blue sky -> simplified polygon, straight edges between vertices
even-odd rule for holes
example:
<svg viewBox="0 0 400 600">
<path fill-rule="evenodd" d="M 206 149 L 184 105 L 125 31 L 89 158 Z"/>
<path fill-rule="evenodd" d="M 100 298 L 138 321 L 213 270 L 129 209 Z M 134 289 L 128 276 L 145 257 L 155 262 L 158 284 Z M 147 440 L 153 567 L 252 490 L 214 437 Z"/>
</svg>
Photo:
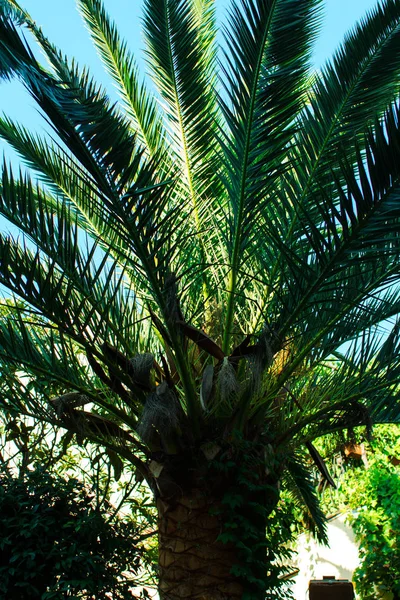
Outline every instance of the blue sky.
<svg viewBox="0 0 400 600">
<path fill-rule="evenodd" d="M 67 52 L 80 57 L 90 63 L 95 64 L 95 55 L 92 49 L 80 17 L 76 8 L 75 0 L 20 0 L 22 6 L 28 10 L 38 23 L 42 25 L 49 36 Z M 324 20 L 320 38 L 316 48 L 315 60 L 317 64 L 321 64 L 332 52 L 342 38 L 345 32 L 370 8 L 376 4 L 378 0 L 324 0 Z M 131 47 L 136 53 L 140 53 L 141 45 L 140 22 L 142 0 L 104 0 L 105 6 L 118 24 L 123 35 L 129 42 Z M 225 11 L 229 4 L 229 0 L 216 0 L 219 20 L 223 20 Z"/>
<path fill-rule="evenodd" d="M 76 57 L 80 64 L 88 64 L 98 81 L 108 85 L 109 83 L 76 7 L 75 0 L 20 0 L 20 3 L 43 28 L 48 37 L 67 54 Z M 371 8 L 376 4 L 376 0 L 324 0 L 324 17 L 319 39 L 316 45 L 314 57 L 315 67 L 320 66 L 332 53 L 342 39 L 346 31 Z M 142 1 L 138 0 L 104 0 L 107 9 L 119 26 L 121 35 L 127 39 L 130 46 L 139 59 L 142 55 L 142 45 L 140 21 Z M 30 99 L 24 91 L 21 85 L 15 83 L 7 84 L 2 83 L 0 89 L 0 111 L 30 127 L 39 128 L 41 123 Z M 225 11 L 229 4 L 229 0 L 217 0 L 218 18 L 223 21 Z M 140 64 L 144 67 L 144 62 L 140 59 Z"/>
</svg>

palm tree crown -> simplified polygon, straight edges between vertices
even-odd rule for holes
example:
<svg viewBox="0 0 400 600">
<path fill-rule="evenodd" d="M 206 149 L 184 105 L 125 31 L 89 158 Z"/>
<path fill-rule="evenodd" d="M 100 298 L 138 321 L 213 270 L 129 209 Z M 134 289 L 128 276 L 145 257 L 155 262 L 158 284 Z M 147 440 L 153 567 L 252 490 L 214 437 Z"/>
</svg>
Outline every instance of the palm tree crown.
<svg viewBox="0 0 400 600">
<path fill-rule="evenodd" d="M 400 1 L 382 0 L 351 32 L 319 73 L 311 72 L 310 58 L 321 14 L 321 0 L 232 0 L 221 50 L 217 45 L 214 0 L 143 0 L 146 55 L 156 94 L 142 81 L 135 59 L 99 0 L 78 0 L 78 4 L 97 49 L 121 96 L 115 106 L 85 70 L 63 56 L 15 0 L 3 0 L 0 9 L 0 75 L 20 79 L 53 129 L 53 136 L 38 137 L 7 117 L 0 118 L 0 134 L 21 156 L 30 169 L 17 176 L 5 162 L 2 171 L 0 213 L 21 231 L 19 238 L 0 234 L 0 281 L 15 298 L 4 305 L 1 319 L 2 403 L 10 410 L 39 416 L 117 451 L 154 484 L 158 494 L 164 495 L 156 463 L 176 481 L 176 460 L 196 456 L 207 447 L 214 454 L 237 435 L 261 444 L 281 457 L 278 479 L 285 469 L 298 484 L 305 476 L 300 450 L 306 446 L 323 471 L 324 467 L 310 442 L 320 435 L 352 426 L 399 419 L 399 348 L 400 158 Z M 38 43 L 47 61 L 46 67 L 37 59 L 23 33 Z M 393 328 L 382 336 L 382 323 Z"/>
</svg>

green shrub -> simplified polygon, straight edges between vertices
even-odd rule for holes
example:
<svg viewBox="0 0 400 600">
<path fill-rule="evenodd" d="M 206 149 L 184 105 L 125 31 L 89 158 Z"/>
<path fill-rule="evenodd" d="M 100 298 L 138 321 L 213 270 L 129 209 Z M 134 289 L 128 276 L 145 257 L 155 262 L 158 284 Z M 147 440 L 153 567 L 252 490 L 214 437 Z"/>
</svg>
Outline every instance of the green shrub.
<svg viewBox="0 0 400 600">
<path fill-rule="evenodd" d="M 350 518 L 352 527 L 359 543 L 360 564 L 353 575 L 357 590 L 363 600 L 375 600 L 378 596 L 389 600 L 400 600 L 400 475 L 388 466 L 387 467 L 374 465 L 358 479 L 358 488 L 353 500 L 353 508 L 360 499 L 363 504 Z"/>
<path fill-rule="evenodd" d="M 0 473 L 0 600 L 8 600 L 78 598 L 93 600 L 109 598 L 120 600 L 133 597 L 130 588 L 134 584 L 133 580 L 140 569 L 143 550 L 138 549 L 138 532 L 130 522 L 121 521 L 107 522 L 106 516 L 94 508 L 93 499 L 81 483 L 74 479 L 65 480 L 38 470 L 29 473 L 24 479 L 12 477 L 9 473 Z"/>
</svg>

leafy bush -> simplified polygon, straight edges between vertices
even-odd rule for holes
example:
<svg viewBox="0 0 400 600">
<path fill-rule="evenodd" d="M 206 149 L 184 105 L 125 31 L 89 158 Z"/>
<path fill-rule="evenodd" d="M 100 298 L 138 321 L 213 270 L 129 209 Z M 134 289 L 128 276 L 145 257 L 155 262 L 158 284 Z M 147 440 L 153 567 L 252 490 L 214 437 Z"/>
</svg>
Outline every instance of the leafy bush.
<svg viewBox="0 0 400 600">
<path fill-rule="evenodd" d="M 351 432 L 347 440 L 343 435 L 327 437 L 319 441 L 319 449 L 329 464 L 329 468 L 337 482 L 337 490 L 325 489 L 322 499 L 322 505 L 327 515 L 338 511 L 351 512 L 348 518 L 359 544 L 360 563 L 354 574 L 353 578 L 361 600 L 375 600 L 380 597 L 389 600 L 400 600 L 400 473 L 398 464 L 400 456 L 400 426 L 392 424 L 375 426 L 372 432 L 372 439 L 369 440 L 363 431 Z M 364 443 L 367 451 L 365 464 L 360 460 L 345 457 L 343 450 L 344 444 L 349 442 Z M 342 455 L 338 454 L 341 449 Z"/>
<path fill-rule="evenodd" d="M 375 600 L 380 597 L 389 600 L 400 600 L 400 475 L 388 466 L 386 467 L 373 465 L 358 481 L 358 487 L 352 503 L 354 508 L 361 498 L 364 505 L 350 518 L 352 527 L 359 543 L 360 564 L 353 575 L 357 590 L 363 600 Z"/>
<path fill-rule="evenodd" d="M 65 598 L 83 598 L 89 600 L 104 599 L 108 597 L 118 600 L 134 597 L 130 590 L 134 583 L 133 579 L 140 569 L 143 551 L 138 547 L 139 535 L 133 524 L 121 520 L 107 522 L 105 515 L 94 508 L 93 499 L 81 483 L 74 479 L 67 480 L 49 475 L 41 470 L 31 472 L 24 478 L 16 478 L 5 472 L 0 474 L 0 600 L 23 600 L 30 597 L 45 600 Z"/>
</svg>

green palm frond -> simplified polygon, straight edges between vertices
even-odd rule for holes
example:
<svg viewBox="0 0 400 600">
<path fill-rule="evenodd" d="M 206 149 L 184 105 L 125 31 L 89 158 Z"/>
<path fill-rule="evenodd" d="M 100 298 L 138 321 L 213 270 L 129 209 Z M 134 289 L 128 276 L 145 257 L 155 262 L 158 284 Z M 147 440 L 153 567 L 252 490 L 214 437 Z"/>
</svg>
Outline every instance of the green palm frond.
<svg viewBox="0 0 400 600">
<path fill-rule="evenodd" d="M 278 202 L 287 193 L 295 210 L 294 218 L 298 219 L 298 230 L 289 247 L 281 231 L 275 228 L 275 219 L 269 223 L 266 218 L 263 228 L 273 254 L 272 240 L 281 254 L 279 280 L 275 281 L 266 312 L 277 329 L 276 344 L 288 348 L 285 367 L 273 385 L 272 380 L 266 397 L 272 400 L 302 366 L 309 355 L 324 346 L 325 358 L 334 349 L 332 343 L 335 338 L 338 344 L 343 343 L 343 330 L 347 329 L 348 337 L 356 337 L 371 325 L 397 313 L 398 301 L 394 302 L 388 312 L 387 299 L 380 292 L 395 282 L 398 277 L 399 238 L 398 207 L 399 173 L 398 169 L 399 143 L 399 110 L 397 105 L 391 105 L 381 120 L 377 120 L 365 136 L 364 149 L 356 148 L 356 162 L 352 164 L 345 160 L 340 166 L 340 176 L 333 172 L 331 187 L 309 213 L 297 204 L 298 198 L 292 190 L 283 186 L 273 202 Z M 268 277 L 267 266 L 274 262 L 267 257 L 265 268 Z"/>
<path fill-rule="evenodd" d="M 340 167 L 344 185 L 336 175 L 332 177 L 335 188 L 317 205 L 318 221 L 313 222 L 309 214 L 304 214 L 302 234 L 308 242 L 304 253 L 299 247 L 296 255 L 297 267 L 309 275 L 303 279 L 307 282 L 303 289 L 293 283 L 298 278 L 287 279 L 290 296 L 287 307 L 288 315 L 283 330 L 287 331 L 291 323 L 298 321 L 302 310 L 312 310 L 316 305 L 323 307 L 322 299 L 327 297 L 333 300 L 333 289 L 340 290 L 334 297 L 336 316 L 331 318 L 329 328 L 333 329 L 335 320 L 339 321 L 342 307 L 347 314 L 349 304 L 356 306 L 372 292 L 384 286 L 396 277 L 399 252 L 398 209 L 400 175 L 397 158 L 400 152 L 399 121 L 399 109 L 395 104 L 387 112 L 383 120 L 375 124 L 366 137 L 364 154 L 360 149 L 356 150 L 357 162 L 351 166 L 345 159 Z M 358 298 L 352 301 L 353 293 Z"/>
<path fill-rule="evenodd" d="M 294 499 L 300 507 L 305 507 L 310 521 L 309 524 L 314 531 L 318 540 L 323 543 L 327 544 L 328 540 L 326 526 L 326 518 L 320 506 L 310 472 L 310 468 L 305 465 L 299 456 L 291 455 L 288 460 L 288 474 L 286 478 L 288 489 Z"/>
<path fill-rule="evenodd" d="M 352 343 L 344 353 L 335 353 L 335 358 L 323 363 L 317 368 L 313 365 L 307 368 L 288 385 L 290 390 L 280 407 L 279 421 L 281 434 L 280 443 L 292 438 L 299 444 L 348 427 L 365 426 L 368 430 L 375 423 L 398 422 L 400 418 L 399 371 L 395 361 L 399 351 L 399 329 L 397 323 L 387 337 L 373 328 L 360 339 Z"/>
<path fill-rule="evenodd" d="M 310 141 L 309 148 L 314 140 L 318 139 L 319 143 L 310 156 L 314 164 L 312 168 L 315 176 L 316 169 L 326 170 L 335 153 L 337 146 L 344 146 L 350 141 L 353 145 L 355 137 L 362 136 L 366 127 L 385 111 L 389 103 L 398 92 L 399 60 L 400 53 L 399 32 L 400 7 L 395 0 L 384 0 L 368 13 L 347 35 L 343 43 L 323 68 L 321 74 L 316 76 L 309 93 L 310 106 L 304 112 L 304 122 L 299 134 L 304 133 Z M 378 77 L 379 85 L 375 85 Z M 317 178 L 321 177 L 320 171 Z"/>
<path fill-rule="evenodd" d="M 342 155 L 351 163 L 356 160 L 357 141 L 363 151 L 366 130 L 388 107 L 398 92 L 399 57 L 399 6 L 396 1 L 388 0 L 374 8 L 349 34 L 330 62 L 326 64 L 321 73 L 314 76 L 314 81 L 308 93 L 309 97 L 308 103 L 300 113 L 296 141 L 292 146 L 290 153 L 295 172 L 289 176 L 289 187 L 285 186 L 273 208 L 275 229 L 278 223 L 279 230 L 275 234 L 280 240 L 280 250 L 267 257 L 271 284 L 279 273 L 288 254 L 294 259 L 298 248 L 291 248 L 293 240 L 301 239 L 304 218 L 318 219 L 314 213 L 320 202 L 324 202 L 324 194 L 329 193 L 333 170 L 341 180 L 340 163 Z M 260 307 L 264 308 L 269 292 L 268 288 Z M 292 267 L 303 270 L 303 264 Z M 314 232 L 314 239 L 318 241 L 318 232 Z M 275 236 L 270 230 L 267 235 Z M 262 318 L 261 310 L 258 319 Z"/>
<path fill-rule="evenodd" d="M 215 48 L 213 42 L 214 21 L 212 3 L 177 0 L 146 0 L 144 20 L 148 59 L 155 83 L 165 104 L 168 130 L 174 145 L 174 159 L 179 166 L 180 182 L 178 202 L 182 201 L 181 196 L 189 198 L 192 206 L 192 215 L 200 245 L 198 261 L 210 263 L 219 244 L 213 244 L 216 232 L 209 222 L 209 206 L 214 211 L 219 209 L 219 201 L 223 194 L 220 173 L 220 157 L 217 130 L 220 118 L 216 105 Z M 208 299 L 210 283 L 204 280 L 204 301 Z M 211 286 L 215 290 L 215 280 Z"/>
<path fill-rule="evenodd" d="M 213 75 L 215 56 L 202 53 L 203 48 L 196 26 L 196 8 L 193 1 L 169 0 L 158 2 L 147 0 L 145 4 L 145 16 L 147 52 L 154 79 L 162 97 L 167 105 L 170 132 L 176 144 L 177 156 L 182 162 L 182 174 L 187 180 L 187 185 L 196 211 L 203 194 L 211 195 L 212 185 L 215 181 L 218 168 L 215 137 L 217 121 L 215 101 L 215 83 Z"/>
<path fill-rule="evenodd" d="M 170 191 L 161 199 L 162 192 L 171 181 L 160 181 L 158 175 L 161 171 L 160 159 L 145 161 L 139 149 L 135 152 L 135 140 L 129 132 L 129 124 L 120 117 L 113 108 L 109 108 L 107 99 L 88 77 L 86 73 L 80 74 L 74 64 L 70 67 L 60 54 L 48 46 L 46 51 L 51 52 L 52 63 L 60 80 L 53 79 L 36 64 L 23 57 L 15 68 L 20 74 L 25 73 L 24 81 L 51 122 L 59 137 L 73 154 L 84 170 L 89 172 L 100 194 L 103 205 L 109 208 L 110 216 L 124 221 L 128 236 L 127 245 L 135 244 L 135 251 L 145 264 L 144 268 L 148 279 L 152 280 L 153 292 L 160 297 L 160 286 L 153 274 L 162 270 L 161 249 L 167 245 L 167 256 L 162 258 L 164 263 L 171 260 L 168 240 L 176 229 L 176 219 L 177 207 L 164 211 L 167 206 Z M 13 26 L 7 24 L 16 49 L 20 40 Z M 154 230 L 149 223 L 150 214 L 153 224 L 155 216 L 160 218 L 157 224 L 157 241 L 153 238 Z M 132 226 L 139 214 L 142 223 L 146 224 L 147 230 Z M 136 212 L 132 212 L 134 200 L 145 195 L 145 203 L 136 204 Z M 145 205 L 147 211 L 144 216 L 142 209 Z M 157 208 L 156 216 L 153 209 L 156 204 Z M 153 244 L 150 253 L 147 248 Z M 18 140 L 20 148 L 24 145 Z M 156 257 L 159 265 L 154 264 Z"/>
<path fill-rule="evenodd" d="M 28 306 L 10 302 L 0 310 L 2 314 L 0 325 L 0 354 L 7 371 L 11 373 L 13 365 L 16 385 L 24 388 L 27 380 L 40 396 L 49 416 L 54 420 L 61 415 L 60 408 L 77 408 L 69 401 L 69 396 L 74 399 L 78 395 L 86 398 L 86 404 L 91 403 L 98 407 L 101 415 L 119 421 L 134 431 L 138 424 L 138 417 L 145 397 L 143 390 L 139 390 L 129 371 L 129 349 L 122 348 L 126 354 L 124 369 L 118 368 L 110 353 L 112 347 L 109 343 L 92 346 L 89 352 L 83 340 L 77 342 L 69 332 L 65 334 L 49 320 L 30 310 Z M 56 402 L 57 396 L 63 396 L 66 390 L 69 394 L 68 398 Z M 120 356 L 125 356 L 115 348 L 112 352 L 118 352 Z M 35 401 L 32 397 L 32 409 Z M 22 395 L 19 401 L 24 400 Z"/>
<path fill-rule="evenodd" d="M 25 415 L 66 429 L 77 436 L 78 440 L 89 440 L 114 450 L 126 458 L 142 472 L 147 473 L 145 465 L 134 453 L 144 449 L 140 441 L 126 430 L 127 426 L 132 432 L 138 423 L 126 409 L 120 409 L 115 399 L 115 394 L 101 387 L 101 383 L 79 359 L 79 349 L 66 338 L 59 336 L 56 331 L 45 326 L 37 328 L 38 323 L 23 321 L 12 316 L 0 323 L 0 354 L 2 361 L 2 407 L 14 414 Z M 97 404 L 97 410 L 89 412 L 78 408 L 84 402 Z M 60 390 L 74 390 L 68 394 L 58 394 Z M 18 362 L 13 358 L 18 355 Z M 80 399 L 76 405 L 77 395 Z"/>
<path fill-rule="evenodd" d="M 33 135 L 23 127 L 8 119 L 0 119 L 0 134 L 16 151 L 28 166 L 35 171 L 40 179 L 51 192 L 46 197 L 47 205 L 57 204 L 57 198 L 62 198 L 68 206 L 71 221 L 76 221 L 79 227 L 90 235 L 105 252 L 110 252 L 114 257 L 127 262 L 130 256 L 128 249 L 122 245 L 119 235 L 120 231 L 117 220 L 113 214 L 109 203 L 98 187 L 96 182 L 82 167 L 77 161 L 60 146 L 44 138 Z M 131 258 L 129 262 L 135 263 Z"/>
<path fill-rule="evenodd" d="M 2 17 L 0 25 L 0 33 L 2 40 L 8 39 L 8 46 L 0 46 L 0 54 L 4 63 L 9 65 L 10 72 L 23 79 L 24 84 L 50 122 L 57 135 L 75 155 L 85 169 L 90 173 L 106 196 L 115 196 L 118 188 L 115 178 L 124 174 L 130 165 L 135 140 L 130 132 L 129 126 L 109 103 L 107 97 L 89 78 L 87 73 L 80 74 L 75 65 L 69 66 L 59 53 L 53 52 L 53 61 L 57 72 L 55 76 L 44 70 L 34 58 L 28 45 L 24 43 L 12 23 Z M 113 141 L 118 145 L 113 147 Z"/>
<path fill-rule="evenodd" d="M 126 311 L 124 311 L 123 272 L 119 272 L 116 263 L 108 265 L 105 256 L 96 270 L 90 267 L 91 254 L 88 261 L 83 261 L 78 255 L 74 262 L 75 276 L 70 276 L 67 269 L 61 271 L 58 265 L 58 258 L 49 258 L 43 255 L 40 250 L 32 251 L 25 245 L 19 243 L 11 237 L 2 235 L 0 239 L 1 272 L 0 282 L 12 292 L 38 310 L 57 327 L 67 335 L 84 345 L 96 344 L 98 339 L 103 340 L 110 336 L 122 337 L 121 328 L 124 322 L 112 321 L 112 316 L 115 318 L 120 310 L 122 315 L 126 318 Z M 110 311 L 110 319 L 103 319 L 101 311 L 106 308 Z M 124 328 L 129 335 L 129 314 Z M 117 304 L 122 301 L 121 306 L 113 310 L 113 304 Z"/>
<path fill-rule="evenodd" d="M 309 104 L 301 115 L 299 130 L 299 138 L 306 152 L 305 156 L 298 157 L 296 174 L 302 183 L 302 197 L 299 203 L 312 210 L 306 199 L 319 194 L 322 183 L 330 180 L 332 171 L 339 171 L 342 151 L 346 153 L 347 159 L 351 162 L 356 161 L 357 141 L 363 149 L 366 129 L 386 111 L 393 99 L 398 94 L 399 58 L 399 7 L 397 2 L 388 0 L 371 11 L 346 37 L 344 42 L 316 79 L 309 92 Z M 379 86 L 375 85 L 379 78 Z M 294 220 L 292 231 L 296 224 Z"/>
<path fill-rule="evenodd" d="M 170 193 L 171 181 L 153 185 L 153 163 L 147 166 L 135 163 L 136 168 L 140 170 L 135 182 L 121 198 L 109 200 L 97 187 L 97 181 L 88 176 L 84 169 L 60 147 L 48 145 L 45 140 L 31 135 L 23 128 L 8 120 L 1 120 L 0 125 L 0 133 L 22 156 L 28 164 L 40 172 L 44 183 L 48 185 L 54 193 L 62 194 L 69 207 L 69 214 L 83 230 L 87 231 L 103 250 L 109 253 L 128 270 L 128 275 L 135 280 L 137 291 L 148 297 L 149 276 L 143 274 L 149 271 L 156 289 L 162 288 L 162 279 L 168 277 L 169 267 L 172 261 L 177 272 L 181 269 L 179 261 L 173 261 L 177 254 L 174 233 L 180 226 L 183 219 L 187 220 L 187 243 L 191 244 L 193 239 L 190 233 L 190 210 L 181 205 L 180 209 L 168 205 Z M 160 272 L 161 283 L 153 276 Z M 157 296 L 151 295 L 157 301 Z M 179 249 L 183 250 L 184 244 Z"/>
<path fill-rule="evenodd" d="M 155 84 L 164 103 L 167 129 L 174 148 L 173 160 L 178 170 L 179 183 L 176 189 L 176 203 L 190 202 L 192 219 L 197 239 L 196 245 L 192 245 L 190 253 L 198 264 L 215 264 L 217 269 L 203 269 L 201 280 L 203 301 L 209 310 L 210 299 L 216 292 L 225 273 L 221 265 L 224 261 L 225 251 L 221 237 L 212 222 L 217 211 L 220 215 L 221 201 L 224 195 L 221 177 L 221 159 L 217 134 L 220 117 L 216 101 L 216 83 L 215 68 L 216 58 L 214 9 L 212 2 L 169 0 L 161 2 L 149 0 L 144 3 L 144 19 L 147 56 Z"/>
<path fill-rule="evenodd" d="M 228 290 L 229 294 L 226 314 L 224 348 L 227 352 L 230 343 L 237 289 L 239 285 L 238 270 L 246 258 L 254 252 L 257 236 L 257 227 L 252 226 L 268 200 L 268 189 L 272 189 L 278 174 L 287 168 L 285 163 L 286 147 L 294 133 L 294 119 L 302 104 L 302 95 L 308 76 L 311 43 L 319 18 L 319 2 L 274 0 L 267 2 L 244 0 L 233 4 L 229 19 L 230 30 L 226 34 L 227 53 L 226 60 L 229 68 L 225 69 L 226 87 L 229 103 L 222 103 L 229 131 L 222 143 L 226 157 L 227 183 L 231 213 L 229 220 L 230 233 L 229 246 L 231 269 Z M 243 288 L 249 282 L 245 278 Z"/>
<path fill-rule="evenodd" d="M 2 357 L 7 362 L 12 362 L 11 357 L 18 357 L 16 364 L 23 365 L 27 372 L 32 371 L 62 385 L 66 385 L 83 393 L 90 394 L 88 383 L 87 368 L 83 367 L 76 358 L 77 348 L 68 338 L 59 336 L 57 330 L 49 325 L 34 319 L 30 321 L 26 318 L 22 320 L 20 310 L 16 315 L 11 311 L 7 319 L 2 318 L 1 327 L 1 349 Z"/>
<path fill-rule="evenodd" d="M 134 130 L 151 155 L 155 155 L 160 148 L 165 152 L 164 129 L 155 99 L 151 92 L 139 78 L 139 69 L 133 56 L 127 48 L 127 44 L 120 39 L 116 26 L 109 18 L 100 0 L 81 0 L 79 6 L 96 46 L 105 66 L 115 82 L 127 114 L 132 121 Z"/>
</svg>

